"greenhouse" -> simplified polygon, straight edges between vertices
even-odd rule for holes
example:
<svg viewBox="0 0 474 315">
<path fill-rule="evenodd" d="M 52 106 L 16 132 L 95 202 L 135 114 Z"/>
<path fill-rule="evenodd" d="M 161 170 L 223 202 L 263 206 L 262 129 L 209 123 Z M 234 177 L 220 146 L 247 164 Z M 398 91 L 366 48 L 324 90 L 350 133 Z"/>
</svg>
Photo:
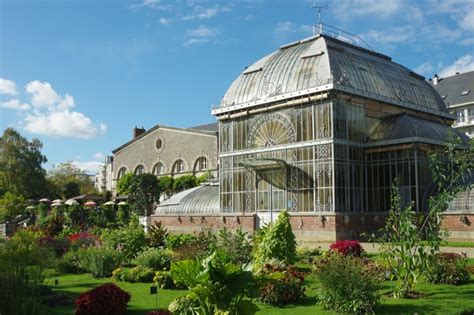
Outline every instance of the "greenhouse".
<svg viewBox="0 0 474 315">
<path fill-rule="evenodd" d="M 392 61 L 390 57 L 325 35 L 318 35 L 284 46 L 245 69 L 231 85 L 218 108 L 212 110 L 219 122 L 219 150 L 220 210 L 224 213 L 255 213 L 263 218 L 285 209 L 296 214 L 355 213 L 388 211 L 391 185 L 397 177 L 403 202 L 413 201 L 417 210 L 425 210 L 429 195 L 433 192 L 427 158 L 427 152 L 446 142 L 450 133 L 457 134 L 465 142 L 467 138 L 450 127 L 453 119 L 440 96 L 423 77 Z"/>
</svg>

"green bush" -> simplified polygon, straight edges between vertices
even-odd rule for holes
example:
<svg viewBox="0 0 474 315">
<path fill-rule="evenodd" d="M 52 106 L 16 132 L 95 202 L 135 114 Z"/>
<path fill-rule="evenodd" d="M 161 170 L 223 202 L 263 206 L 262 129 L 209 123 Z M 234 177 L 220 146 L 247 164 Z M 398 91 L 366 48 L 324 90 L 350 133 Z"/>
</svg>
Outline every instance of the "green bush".
<svg viewBox="0 0 474 315">
<path fill-rule="evenodd" d="M 114 270 L 119 266 L 122 261 L 123 257 L 121 253 L 113 249 L 109 248 L 93 247 L 88 247 L 90 248 L 79 249 L 77 253 L 79 269 L 84 270 L 89 273 L 94 277 L 98 278 L 107 277 L 111 276 L 113 270 Z"/>
<path fill-rule="evenodd" d="M 148 268 L 155 270 L 169 270 L 171 262 L 171 257 L 172 253 L 168 250 L 153 248 L 148 248 L 141 252 L 133 261 L 136 265 Z"/>
<path fill-rule="evenodd" d="M 380 297 L 378 293 L 379 285 L 378 276 L 372 273 L 361 258 L 350 256 L 344 256 L 337 252 L 331 251 L 327 256 L 319 258 L 316 262 L 316 273 L 320 281 L 321 285 L 318 296 L 318 302 L 326 309 L 331 309 L 337 312 L 348 313 L 358 313 L 365 314 L 374 312 L 380 302 Z"/>
<path fill-rule="evenodd" d="M 0 246 L 0 314 L 22 315 L 23 314 L 49 314 L 48 308 L 41 305 L 41 287 L 44 280 L 44 271 L 46 267 L 50 265 L 53 254 L 45 248 L 38 245 L 37 240 L 40 234 L 34 232 L 19 230 L 15 234 L 11 239 Z"/>
<path fill-rule="evenodd" d="M 121 228 L 115 229 L 104 229 L 101 235 L 102 239 L 105 246 L 111 249 L 118 251 L 122 253 L 126 261 L 131 261 L 136 255 L 142 251 L 146 244 L 145 235 L 144 229 L 136 222 L 130 222 L 129 224 Z"/>
<path fill-rule="evenodd" d="M 224 228 L 224 229 L 219 230 L 217 243 L 219 248 L 225 252 L 227 256 L 231 258 L 232 262 L 238 265 L 247 264 L 251 261 L 251 257 L 252 245 L 247 235 L 241 228 L 233 232 L 229 230 Z"/>
<path fill-rule="evenodd" d="M 270 277 L 271 281 L 266 281 L 260 289 L 259 299 L 262 303 L 271 305 L 280 306 L 300 301 L 304 296 L 305 289 L 304 286 L 304 273 L 293 266 L 287 266 L 283 267 L 276 265 L 266 264 L 261 272 Z"/>
<path fill-rule="evenodd" d="M 282 211 L 275 222 L 267 227 L 257 246 L 254 257 L 255 268 L 258 270 L 268 261 L 278 261 L 287 264 L 293 264 L 296 260 L 296 246 L 295 235 L 293 234 L 290 222 L 290 217 L 287 211 Z"/>
<path fill-rule="evenodd" d="M 177 248 L 193 241 L 197 238 L 193 235 L 189 234 L 171 234 L 166 236 L 165 243 L 166 247 L 172 250 L 174 250 Z"/>
<path fill-rule="evenodd" d="M 112 273 L 112 277 L 120 281 L 124 281 L 133 283 L 137 282 L 148 283 L 153 282 L 155 275 L 154 269 L 137 266 L 133 268 L 119 268 L 115 269 Z"/>
<path fill-rule="evenodd" d="M 438 284 L 449 284 L 458 285 L 463 284 L 469 282 L 470 278 L 468 267 L 468 261 L 467 256 L 454 253 L 440 253 L 436 255 L 435 260 L 431 267 L 427 273 L 427 278 L 428 282 Z"/>
<path fill-rule="evenodd" d="M 197 315 L 201 314 L 200 311 L 199 302 L 195 296 L 190 294 L 185 296 L 179 297 L 171 302 L 168 308 L 168 310 L 174 314 L 187 315 Z"/>
<path fill-rule="evenodd" d="M 146 239 L 149 246 L 152 247 L 156 247 L 156 248 L 165 246 L 166 242 L 166 239 L 168 235 L 167 229 L 164 227 L 160 221 L 156 221 L 153 223 L 155 224 L 150 226 L 146 235 Z"/>
</svg>

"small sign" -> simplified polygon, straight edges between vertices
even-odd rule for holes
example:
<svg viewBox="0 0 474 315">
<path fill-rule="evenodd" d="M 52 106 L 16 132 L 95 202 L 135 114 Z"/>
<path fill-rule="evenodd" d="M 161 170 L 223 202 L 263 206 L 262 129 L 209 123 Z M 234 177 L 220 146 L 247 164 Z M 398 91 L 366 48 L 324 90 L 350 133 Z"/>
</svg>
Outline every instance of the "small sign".
<svg viewBox="0 0 474 315">
<path fill-rule="evenodd" d="M 156 295 L 157 293 L 157 286 L 151 286 L 150 289 L 150 294 L 152 295 Z"/>
</svg>

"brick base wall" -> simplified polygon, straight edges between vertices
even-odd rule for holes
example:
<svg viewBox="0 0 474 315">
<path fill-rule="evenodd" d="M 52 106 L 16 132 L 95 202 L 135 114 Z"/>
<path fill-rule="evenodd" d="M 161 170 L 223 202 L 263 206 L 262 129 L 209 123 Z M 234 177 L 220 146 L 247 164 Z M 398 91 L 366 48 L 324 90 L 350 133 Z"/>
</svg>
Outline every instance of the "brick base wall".
<svg viewBox="0 0 474 315">
<path fill-rule="evenodd" d="M 326 242 L 331 242 L 341 239 L 353 239 L 366 240 L 368 235 L 377 231 L 384 225 L 387 213 L 352 213 L 344 214 L 328 213 L 326 214 L 295 214 L 291 215 L 290 222 L 294 233 L 299 243 L 310 245 L 311 243 Z M 258 225 L 258 217 L 254 214 L 220 214 L 218 215 L 185 215 L 181 216 L 171 215 L 153 215 L 150 219 L 150 225 L 159 220 L 167 229 L 171 233 L 193 233 L 201 231 L 204 229 L 212 229 L 217 230 L 225 227 L 229 229 L 236 229 L 240 227 L 247 233 L 252 234 L 256 229 Z M 460 214 L 446 214 L 442 225 L 450 230 L 450 240 L 467 240 L 474 241 L 474 214 L 467 215 L 464 217 Z"/>
</svg>

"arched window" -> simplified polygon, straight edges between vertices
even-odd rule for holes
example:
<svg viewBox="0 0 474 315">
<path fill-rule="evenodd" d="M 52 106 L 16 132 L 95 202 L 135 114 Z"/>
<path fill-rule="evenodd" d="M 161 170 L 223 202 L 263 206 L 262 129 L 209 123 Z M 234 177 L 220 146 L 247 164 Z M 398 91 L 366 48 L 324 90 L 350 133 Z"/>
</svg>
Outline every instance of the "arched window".
<svg viewBox="0 0 474 315">
<path fill-rule="evenodd" d="M 120 180 L 126 173 L 127 169 L 125 167 L 121 167 L 123 168 L 120 168 L 117 174 L 117 180 Z"/>
<path fill-rule="evenodd" d="M 194 172 L 203 171 L 207 170 L 208 164 L 207 158 L 205 157 L 199 157 L 196 161 L 194 167 Z"/>
<path fill-rule="evenodd" d="M 135 169 L 134 174 L 136 175 L 140 175 L 144 173 L 145 173 L 145 169 L 143 165 L 138 165 Z"/>
<path fill-rule="evenodd" d="M 179 159 L 180 160 L 175 161 L 173 165 L 172 172 L 174 174 L 176 174 L 181 173 L 185 171 L 185 165 L 183 160 Z"/>
<path fill-rule="evenodd" d="M 156 163 L 153 167 L 152 172 L 153 175 L 160 175 L 164 173 L 164 165 L 160 162 Z"/>
</svg>

